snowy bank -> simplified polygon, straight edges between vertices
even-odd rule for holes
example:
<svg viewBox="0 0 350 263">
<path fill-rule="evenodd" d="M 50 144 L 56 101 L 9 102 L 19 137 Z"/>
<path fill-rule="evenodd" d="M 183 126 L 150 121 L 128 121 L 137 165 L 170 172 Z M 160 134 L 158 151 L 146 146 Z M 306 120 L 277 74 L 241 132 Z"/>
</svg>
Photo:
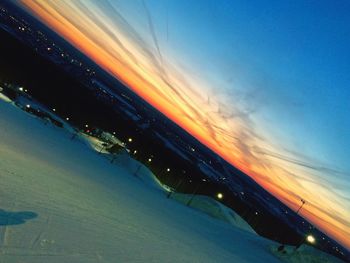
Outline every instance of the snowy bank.
<svg viewBox="0 0 350 263">
<path fill-rule="evenodd" d="M 1 217 L 0 234 L 0 263 L 25 262 L 29 263 L 78 262 L 223 262 L 281 262 L 280 258 L 271 251 L 271 247 L 277 247 L 276 243 L 237 228 L 166 198 L 164 192 L 154 187 L 144 187 L 148 177 L 136 176 L 131 171 L 136 168 L 132 160 L 126 156 L 122 156 L 113 164 L 95 151 L 90 150 L 79 140 L 71 140 L 71 132 L 51 125 L 45 125 L 42 121 L 6 102 L 0 100 L 0 213 Z M 312 250 L 314 254 L 323 254 L 318 251 Z"/>
<path fill-rule="evenodd" d="M 256 233 L 247 222 L 231 209 L 225 206 L 219 202 L 214 199 L 213 198 L 201 195 L 196 195 L 192 200 L 189 206 L 205 213 L 213 217 L 224 221 L 232 225 L 237 228 L 251 233 L 256 235 Z M 186 205 L 191 196 L 192 195 L 176 193 L 173 193 L 171 197 Z"/>
</svg>

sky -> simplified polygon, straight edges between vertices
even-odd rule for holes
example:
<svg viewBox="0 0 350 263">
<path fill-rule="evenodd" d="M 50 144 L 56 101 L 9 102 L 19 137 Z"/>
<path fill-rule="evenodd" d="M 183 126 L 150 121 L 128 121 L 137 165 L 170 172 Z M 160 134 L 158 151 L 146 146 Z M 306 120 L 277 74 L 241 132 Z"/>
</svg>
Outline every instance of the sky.
<svg viewBox="0 0 350 263">
<path fill-rule="evenodd" d="M 17 0 L 18 4 L 44 23 L 92 59 L 103 68 L 229 162 L 246 173 L 261 185 L 294 210 L 300 206 L 301 197 L 307 201 L 300 213 L 322 230 L 350 249 L 350 162 L 346 159 L 350 154 L 350 58 L 350 1 L 253 1 L 207 0 L 198 1 L 176 0 L 120 0 L 92 1 Z"/>
</svg>

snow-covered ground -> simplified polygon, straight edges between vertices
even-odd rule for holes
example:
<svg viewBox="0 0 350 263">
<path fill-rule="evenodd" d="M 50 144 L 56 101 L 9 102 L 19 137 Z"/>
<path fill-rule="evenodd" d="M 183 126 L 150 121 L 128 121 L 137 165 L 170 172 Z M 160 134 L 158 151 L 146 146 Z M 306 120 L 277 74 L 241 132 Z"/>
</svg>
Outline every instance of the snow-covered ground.
<svg viewBox="0 0 350 263">
<path fill-rule="evenodd" d="M 17 262 L 35 263 L 68 262 L 202 262 L 282 262 L 272 250 L 276 248 L 277 244 L 235 226 L 234 222 L 229 223 L 184 205 L 172 199 L 167 199 L 162 188 L 149 171 L 126 155 L 122 155 L 112 164 L 101 154 L 88 147 L 79 139 L 71 140 L 71 134 L 66 130 L 47 124 L 10 104 L 0 99 L 0 262 L 8 263 Z M 283 256 L 285 262 L 337 262 L 337 260 L 311 248 L 307 248 L 309 258 L 304 257 L 304 252 L 293 253 Z"/>
<path fill-rule="evenodd" d="M 231 209 L 225 206 L 219 202 L 214 199 L 213 198 L 201 195 L 196 195 L 190 202 L 189 206 L 205 213 L 213 217 L 227 222 L 238 228 L 251 233 L 256 234 L 256 233 L 246 221 L 244 220 Z M 171 197 L 187 205 L 188 201 L 191 197 L 187 194 L 175 193 Z"/>
</svg>

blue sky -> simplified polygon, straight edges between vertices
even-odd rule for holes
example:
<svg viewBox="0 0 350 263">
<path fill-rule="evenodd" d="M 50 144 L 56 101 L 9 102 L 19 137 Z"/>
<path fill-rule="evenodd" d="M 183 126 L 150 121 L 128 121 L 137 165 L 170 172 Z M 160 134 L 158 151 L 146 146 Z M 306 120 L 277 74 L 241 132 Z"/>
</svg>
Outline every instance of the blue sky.
<svg viewBox="0 0 350 263">
<path fill-rule="evenodd" d="M 350 173 L 350 165 L 347 159 L 350 147 L 350 18 L 350 3 L 345 1 L 334 3 L 318 1 L 271 1 L 263 3 L 259 1 L 172 1 L 145 1 L 150 11 L 160 44 L 165 49 L 170 49 L 177 55 L 179 60 L 202 78 L 210 77 L 209 81 L 213 82 L 213 90 L 229 94 L 240 92 L 247 93 L 247 108 L 257 108 L 256 118 L 262 122 L 268 132 L 276 135 L 283 146 L 305 153 Z M 136 27 L 144 27 L 144 32 L 148 32 L 142 8 L 142 2 L 133 2 L 136 7 L 126 1 L 125 7 L 119 0 L 118 5 L 125 9 L 126 18 L 130 8 L 137 12 L 141 23 Z M 168 31 L 165 30 L 168 22 Z"/>
</svg>

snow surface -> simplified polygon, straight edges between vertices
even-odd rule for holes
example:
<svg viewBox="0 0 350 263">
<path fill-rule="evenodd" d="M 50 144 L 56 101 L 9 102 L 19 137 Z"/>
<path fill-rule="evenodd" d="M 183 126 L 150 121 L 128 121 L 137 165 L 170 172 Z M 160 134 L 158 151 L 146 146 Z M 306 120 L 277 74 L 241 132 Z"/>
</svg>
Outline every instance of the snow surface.
<svg viewBox="0 0 350 263">
<path fill-rule="evenodd" d="M 7 96 L 2 93 L 0 93 L 0 99 L 5 101 L 6 102 L 11 102 L 11 101 Z M 1 87 L 0 90 L 1 92 Z"/>
<path fill-rule="evenodd" d="M 225 206 L 219 202 L 214 199 L 213 198 L 201 195 L 196 195 L 190 203 L 190 207 L 197 209 L 215 218 L 220 219 L 227 222 L 240 229 L 251 233 L 256 234 L 256 233 L 247 222 L 243 219 L 231 209 Z M 172 198 L 186 204 L 191 197 L 191 195 L 178 193 L 172 194 Z"/>
<path fill-rule="evenodd" d="M 193 209 L 171 199 L 165 198 L 165 193 L 149 171 L 126 155 L 121 155 L 112 165 L 103 154 L 99 154 L 80 140 L 71 140 L 71 135 L 67 130 L 50 125 L 46 125 L 36 117 L 24 112 L 7 102 L 0 100 L 0 262 L 8 263 L 17 262 L 35 263 L 68 262 L 207 262 L 280 262 L 274 251 L 277 244 Z M 312 261 L 305 261 L 302 256 L 294 261 L 292 252 L 282 259 L 287 262 L 328 262 L 322 259 L 334 259 L 309 247 Z M 315 260 L 318 255 L 323 255 L 320 261 Z"/>
</svg>

